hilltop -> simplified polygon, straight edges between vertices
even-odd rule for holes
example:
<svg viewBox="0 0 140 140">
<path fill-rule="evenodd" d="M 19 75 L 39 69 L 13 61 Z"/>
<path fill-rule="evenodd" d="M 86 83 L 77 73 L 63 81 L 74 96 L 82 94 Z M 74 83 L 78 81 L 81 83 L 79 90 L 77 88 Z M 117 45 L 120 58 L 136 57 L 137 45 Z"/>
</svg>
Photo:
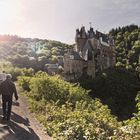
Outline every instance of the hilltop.
<svg viewBox="0 0 140 140">
<path fill-rule="evenodd" d="M 21 68 L 32 68 L 36 71 L 40 70 L 44 70 L 45 66 L 45 64 L 50 63 L 54 64 L 57 63 L 61 63 L 61 61 L 64 54 L 70 46 L 70 45 L 57 41 L 49 40 L 45 39 L 41 39 L 35 38 L 34 39 L 30 38 L 24 38 L 16 36 L 6 35 L 0 35 L 0 59 L 5 59 L 3 60 L 11 62 L 13 66 Z M 61 65 L 63 64 L 59 64 Z"/>
</svg>

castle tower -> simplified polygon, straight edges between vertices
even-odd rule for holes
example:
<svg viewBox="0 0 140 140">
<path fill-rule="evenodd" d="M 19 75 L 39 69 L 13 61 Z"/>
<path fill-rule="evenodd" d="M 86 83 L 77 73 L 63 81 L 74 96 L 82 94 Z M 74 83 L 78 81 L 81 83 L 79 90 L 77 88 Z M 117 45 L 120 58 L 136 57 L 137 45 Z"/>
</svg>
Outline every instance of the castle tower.
<svg viewBox="0 0 140 140">
<path fill-rule="evenodd" d="M 78 28 L 76 31 L 76 35 L 75 39 L 76 43 L 76 51 L 79 52 L 83 49 L 83 47 L 85 44 L 88 38 L 87 39 L 87 34 L 85 30 L 85 28 L 83 25 L 80 30 L 80 32 Z"/>
<path fill-rule="evenodd" d="M 90 30 L 88 32 L 88 38 L 93 38 L 95 35 L 94 31 L 92 27 L 90 27 Z"/>
</svg>

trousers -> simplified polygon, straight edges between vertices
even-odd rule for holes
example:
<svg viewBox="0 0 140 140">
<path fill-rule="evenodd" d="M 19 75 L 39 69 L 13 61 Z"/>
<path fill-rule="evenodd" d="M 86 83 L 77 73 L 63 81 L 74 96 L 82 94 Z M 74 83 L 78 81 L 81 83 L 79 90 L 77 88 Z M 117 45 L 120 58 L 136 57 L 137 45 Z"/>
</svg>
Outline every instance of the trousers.
<svg viewBox="0 0 140 140">
<path fill-rule="evenodd" d="M 8 119 L 9 120 L 11 115 L 12 103 L 12 96 L 6 95 L 2 95 L 2 100 L 3 114 L 4 118 Z"/>
</svg>

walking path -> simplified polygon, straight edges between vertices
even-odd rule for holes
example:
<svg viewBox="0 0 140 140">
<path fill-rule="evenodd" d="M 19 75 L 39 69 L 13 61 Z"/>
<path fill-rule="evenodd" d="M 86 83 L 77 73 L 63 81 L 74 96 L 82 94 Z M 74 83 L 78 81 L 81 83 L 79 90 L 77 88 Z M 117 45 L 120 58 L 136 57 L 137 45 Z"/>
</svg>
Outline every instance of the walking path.
<svg viewBox="0 0 140 140">
<path fill-rule="evenodd" d="M 43 131 L 42 127 L 39 123 L 35 118 L 32 113 L 29 112 L 27 102 L 25 97 L 20 96 L 19 99 L 19 103 L 13 103 L 12 109 L 11 120 L 10 122 L 3 121 L 2 118 L 2 112 L 1 103 L 0 106 L 0 140 L 52 140 L 52 138 L 51 138 Z"/>
</svg>

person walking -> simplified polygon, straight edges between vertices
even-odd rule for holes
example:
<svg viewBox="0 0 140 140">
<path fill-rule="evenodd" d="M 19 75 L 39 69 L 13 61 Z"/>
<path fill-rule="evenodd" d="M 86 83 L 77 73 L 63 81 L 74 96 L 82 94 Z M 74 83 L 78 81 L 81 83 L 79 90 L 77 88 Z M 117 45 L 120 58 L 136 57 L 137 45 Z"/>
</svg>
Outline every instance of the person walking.
<svg viewBox="0 0 140 140">
<path fill-rule="evenodd" d="M 12 105 L 13 93 L 16 100 L 18 100 L 18 96 L 15 84 L 14 85 L 14 81 L 13 83 L 11 79 L 12 78 L 11 74 L 7 74 L 6 76 L 6 80 L 1 83 L 0 86 L 0 92 L 2 95 L 2 104 L 3 116 L 3 120 L 7 120 L 8 121 L 10 120 Z"/>
</svg>

